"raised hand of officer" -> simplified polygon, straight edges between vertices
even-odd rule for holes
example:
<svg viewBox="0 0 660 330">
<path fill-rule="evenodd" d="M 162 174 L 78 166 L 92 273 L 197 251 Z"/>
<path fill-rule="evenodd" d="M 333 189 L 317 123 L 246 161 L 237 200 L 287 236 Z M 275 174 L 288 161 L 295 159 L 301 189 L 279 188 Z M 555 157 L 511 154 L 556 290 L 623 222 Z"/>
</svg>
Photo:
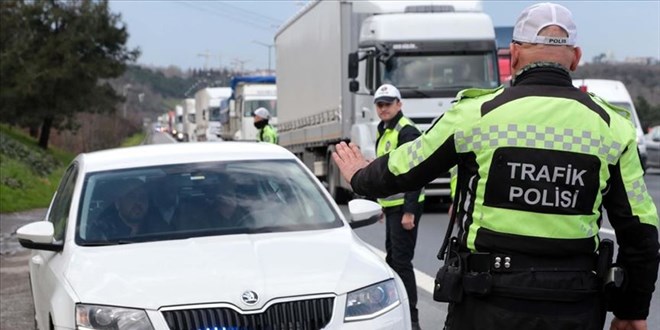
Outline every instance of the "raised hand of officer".
<svg viewBox="0 0 660 330">
<path fill-rule="evenodd" d="M 614 318 L 611 323 L 610 330 L 646 330 L 648 329 L 646 320 L 623 320 L 616 318 Z"/>
<path fill-rule="evenodd" d="M 345 180 L 350 183 L 353 176 L 357 171 L 367 166 L 369 163 L 363 156 L 359 148 L 355 144 L 351 143 L 348 146 L 344 141 L 336 145 L 336 151 L 331 154 L 340 171 Z"/>
</svg>

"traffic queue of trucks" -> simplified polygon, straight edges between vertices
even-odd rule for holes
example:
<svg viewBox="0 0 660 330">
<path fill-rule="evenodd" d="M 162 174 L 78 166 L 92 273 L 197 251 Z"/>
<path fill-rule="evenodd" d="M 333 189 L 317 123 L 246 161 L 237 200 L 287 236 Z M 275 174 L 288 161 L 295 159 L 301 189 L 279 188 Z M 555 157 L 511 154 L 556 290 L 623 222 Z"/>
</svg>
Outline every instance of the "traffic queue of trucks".
<svg viewBox="0 0 660 330">
<path fill-rule="evenodd" d="M 482 1 L 413 1 L 399 2 L 343 0 L 343 1 L 311 1 L 282 26 L 275 35 L 277 66 L 277 80 L 272 76 L 233 76 L 229 87 L 204 88 L 196 92 L 194 99 L 186 99 L 183 106 L 177 106 L 174 119 L 177 139 L 188 141 L 255 140 L 257 131 L 252 122 L 253 111 L 262 106 L 271 112 L 270 123 L 278 129 L 279 144 L 293 152 L 325 183 L 332 196 L 340 203 L 350 197 L 350 185 L 341 178 L 330 156 L 339 141 L 350 141 L 359 146 L 367 160 L 375 158 L 375 146 L 378 118 L 373 105 L 373 94 L 382 83 L 394 84 L 401 91 L 404 114 L 422 131 L 428 129 L 436 118 L 449 109 L 456 94 L 466 88 L 494 88 L 511 79 L 510 57 L 507 44 L 511 41 L 512 27 L 494 27 L 490 17 L 482 12 Z M 427 197 L 449 199 L 449 174 L 445 173 L 424 188 Z"/>
<path fill-rule="evenodd" d="M 460 90 L 470 87 L 493 88 L 499 85 L 494 29 L 491 18 L 481 11 L 481 2 L 439 1 L 417 1 L 395 2 L 373 1 L 316 1 L 310 3 L 280 28 L 275 37 L 277 65 L 278 132 L 280 144 L 298 155 L 314 174 L 325 181 L 331 194 L 339 201 L 348 197 L 345 193 L 350 187 L 340 176 L 330 156 L 336 143 L 349 140 L 358 145 L 367 158 L 375 158 L 376 127 L 379 120 L 373 107 L 373 93 L 382 83 L 390 83 L 398 87 L 402 95 L 403 111 L 422 131 L 428 129 L 434 120 L 449 108 L 453 99 Z M 449 197 L 449 176 L 447 172 L 426 187 L 426 196 Z"/>
</svg>

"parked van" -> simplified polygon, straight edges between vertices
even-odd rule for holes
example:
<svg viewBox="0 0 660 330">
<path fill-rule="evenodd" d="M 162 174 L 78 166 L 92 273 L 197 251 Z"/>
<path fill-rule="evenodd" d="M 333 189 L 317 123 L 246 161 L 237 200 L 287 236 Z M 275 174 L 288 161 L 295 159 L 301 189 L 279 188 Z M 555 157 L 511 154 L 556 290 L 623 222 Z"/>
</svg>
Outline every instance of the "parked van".
<svg viewBox="0 0 660 330">
<path fill-rule="evenodd" d="M 594 93 L 595 94 L 611 104 L 625 109 L 631 112 L 631 119 L 637 131 L 637 142 L 643 168 L 646 168 L 647 156 L 644 133 L 633 103 L 632 99 L 625 86 L 621 81 L 600 79 L 573 79 L 573 85 L 586 92 Z"/>
</svg>

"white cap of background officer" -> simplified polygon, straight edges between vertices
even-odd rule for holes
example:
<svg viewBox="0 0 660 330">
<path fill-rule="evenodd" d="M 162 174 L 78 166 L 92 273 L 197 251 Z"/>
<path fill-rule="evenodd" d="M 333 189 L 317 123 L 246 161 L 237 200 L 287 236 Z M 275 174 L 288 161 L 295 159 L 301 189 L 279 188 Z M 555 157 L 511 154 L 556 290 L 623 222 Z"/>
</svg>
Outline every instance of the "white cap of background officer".
<svg viewBox="0 0 660 330">
<path fill-rule="evenodd" d="M 257 109 L 253 112 L 254 117 L 255 116 L 257 116 L 264 119 L 270 119 L 270 114 L 268 110 L 265 108 L 261 107 Z"/>
<path fill-rule="evenodd" d="M 374 104 L 381 102 L 382 103 L 393 103 L 397 100 L 401 100 L 401 94 L 397 88 L 390 84 L 382 84 L 376 91 L 374 95 Z"/>
</svg>

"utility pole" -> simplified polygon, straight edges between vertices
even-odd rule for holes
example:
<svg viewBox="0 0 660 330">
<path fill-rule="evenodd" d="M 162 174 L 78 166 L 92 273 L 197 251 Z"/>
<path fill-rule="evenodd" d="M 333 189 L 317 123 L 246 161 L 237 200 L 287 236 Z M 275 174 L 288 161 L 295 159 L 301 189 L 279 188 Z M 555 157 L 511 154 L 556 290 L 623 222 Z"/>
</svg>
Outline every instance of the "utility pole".
<svg viewBox="0 0 660 330">
<path fill-rule="evenodd" d="M 274 46 L 274 44 L 267 44 L 259 41 L 253 40 L 253 44 L 254 43 L 258 44 L 267 48 L 268 52 L 268 71 L 270 75 L 271 69 L 271 50 Z"/>
<path fill-rule="evenodd" d="M 123 105 L 123 118 L 126 118 L 127 114 L 127 108 L 128 98 L 127 100 L 128 91 L 132 86 L 133 85 L 126 83 L 123 87 L 124 104 Z"/>
<path fill-rule="evenodd" d="M 211 54 L 208 49 L 203 53 L 201 53 L 197 54 L 198 57 L 202 57 L 205 58 L 205 62 L 204 67 L 205 71 L 208 70 L 209 59 L 211 56 Z"/>
<path fill-rule="evenodd" d="M 248 60 L 243 60 L 236 58 L 235 57 L 232 61 L 232 62 L 237 68 L 238 71 L 240 68 L 240 72 L 243 73 L 244 71 L 244 64 L 250 61 Z"/>
</svg>

